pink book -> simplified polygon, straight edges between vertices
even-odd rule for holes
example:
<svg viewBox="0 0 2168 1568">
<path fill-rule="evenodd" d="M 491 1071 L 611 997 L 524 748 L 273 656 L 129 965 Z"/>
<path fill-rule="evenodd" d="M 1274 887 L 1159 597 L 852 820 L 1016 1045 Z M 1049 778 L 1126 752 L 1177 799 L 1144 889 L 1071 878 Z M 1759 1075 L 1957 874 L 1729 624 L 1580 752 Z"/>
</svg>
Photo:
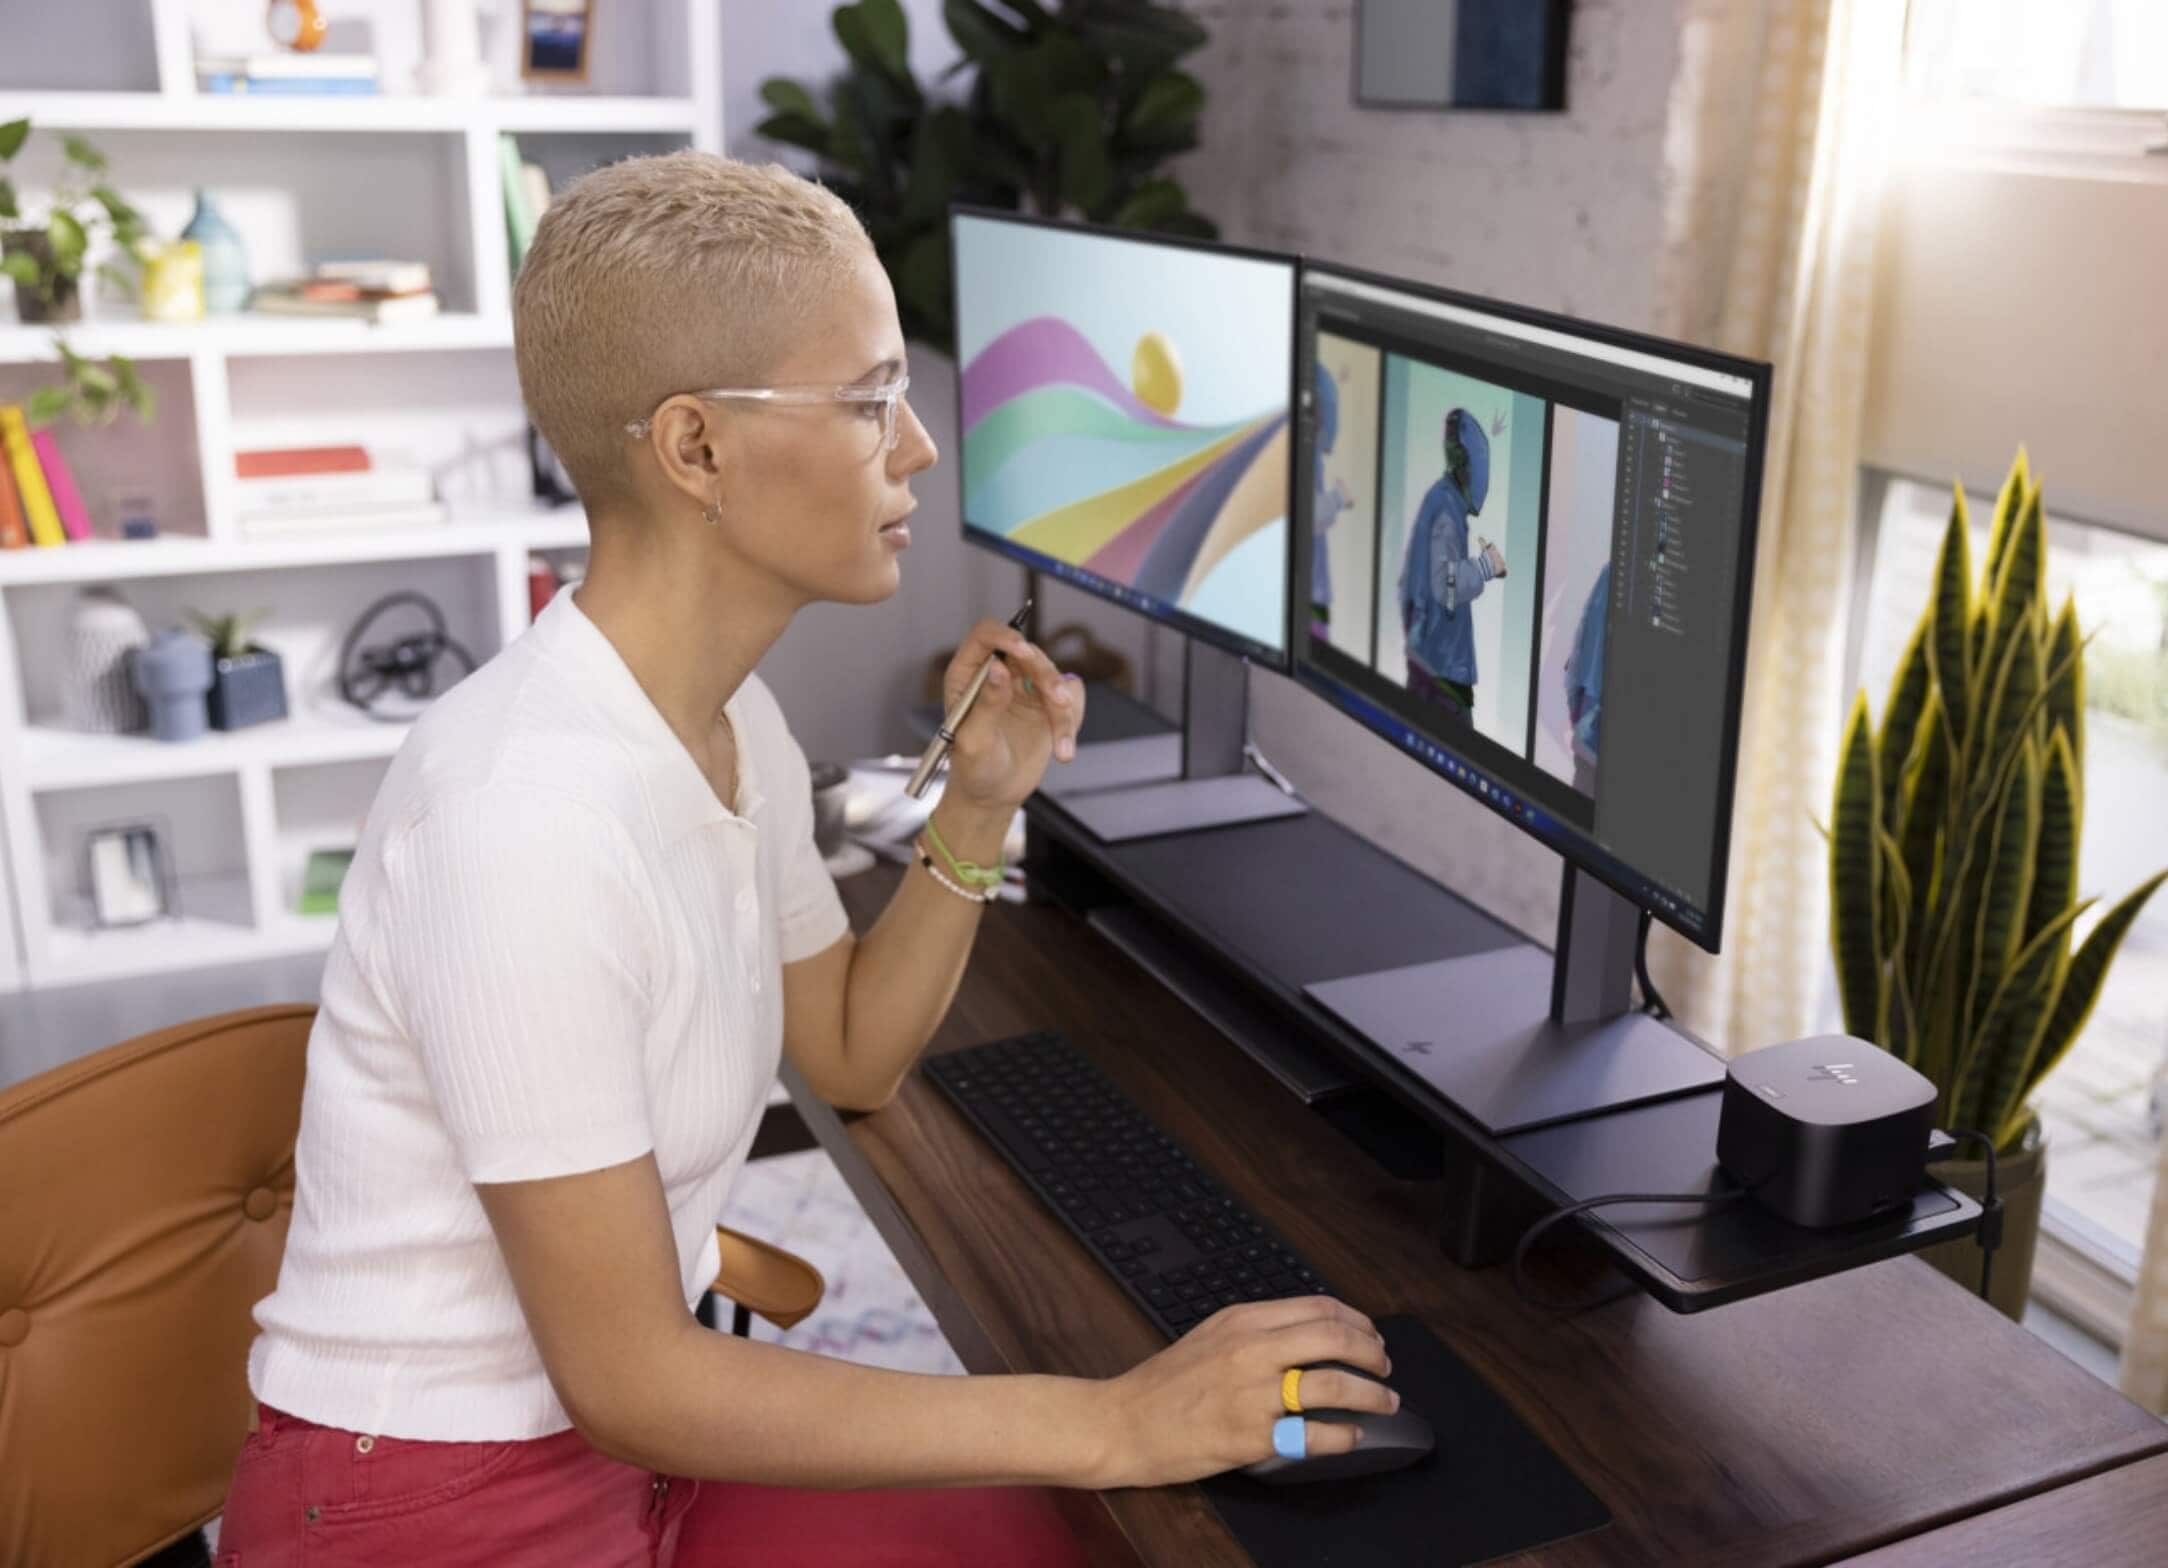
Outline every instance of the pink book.
<svg viewBox="0 0 2168 1568">
<path fill-rule="evenodd" d="M 42 468 L 65 534 L 71 542 L 87 541 L 91 536 L 90 520 L 71 473 L 49 430 L 40 429 L 31 433 L 32 445 Z"/>
</svg>

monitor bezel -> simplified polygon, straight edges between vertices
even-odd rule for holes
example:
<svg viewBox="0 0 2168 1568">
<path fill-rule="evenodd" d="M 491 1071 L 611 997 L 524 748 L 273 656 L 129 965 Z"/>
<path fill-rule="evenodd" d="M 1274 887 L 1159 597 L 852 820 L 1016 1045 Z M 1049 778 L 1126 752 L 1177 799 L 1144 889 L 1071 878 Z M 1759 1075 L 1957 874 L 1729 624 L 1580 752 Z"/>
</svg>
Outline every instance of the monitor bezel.
<svg viewBox="0 0 2168 1568">
<path fill-rule="evenodd" d="M 952 201 L 948 208 L 952 323 L 960 323 L 961 291 L 956 244 L 958 219 L 968 217 L 1161 247 L 1200 251 L 1226 257 L 1283 264 L 1289 271 L 1286 510 L 1281 647 L 1274 651 L 1226 628 L 1159 601 L 1142 606 L 1128 602 L 1096 579 L 1079 577 L 1075 567 L 970 524 L 961 472 L 957 484 L 959 529 L 965 544 L 1006 558 L 1105 602 L 1209 645 L 1253 665 L 1284 675 L 1291 671 L 1296 620 L 1294 613 L 1294 514 L 1299 391 L 1294 337 L 1300 317 L 1301 257 L 1297 254 L 1200 238 L 1127 229 Z M 955 352 L 955 416 L 960 466 L 965 435 L 963 423 L 963 367 L 960 352 Z"/>
<path fill-rule="evenodd" d="M 1313 274 L 1379 288 L 1529 326 L 1561 332 L 1604 346 L 1640 352 L 1698 368 L 1738 376 L 1749 383 L 1746 477 L 1741 507 L 1744 533 L 1738 558 L 1733 622 L 1728 645 L 1727 691 L 1712 864 L 1714 881 L 1700 931 L 1681 923 L 1600 861 L 1585 833 L 1563 822 L 1554 833 L 1541 833 L 1516 820 L 1474 783 L 1455 777 L 1418 751 L 1409 753 L 1431 772 L 1697 946 L 1712 954 L 1719 953 L 1728 901 L 1733 812 L 1761 513 L 1762 488 L 1773 368 L 1767 363 L 1612 326 L 1305 256 L 1297 272 L 1295 361 L 1300 365 L 1306 282 Z M 1393 738 L 1338 699 L 1343 692 L 1368 709 L 1375 704 L 1309 658 L 1306 624 L 1300 653 L 1291 611 L 1288 672 L 1295 681 L 1372 734 L 1389 741 Z M 1292 459 L 1299 469 L 1310 438 L 1306 427 L 1298 430 Z M 1296 550 L 1295 489 L 1290 490 L 1290 553 Z"/>
</svg>

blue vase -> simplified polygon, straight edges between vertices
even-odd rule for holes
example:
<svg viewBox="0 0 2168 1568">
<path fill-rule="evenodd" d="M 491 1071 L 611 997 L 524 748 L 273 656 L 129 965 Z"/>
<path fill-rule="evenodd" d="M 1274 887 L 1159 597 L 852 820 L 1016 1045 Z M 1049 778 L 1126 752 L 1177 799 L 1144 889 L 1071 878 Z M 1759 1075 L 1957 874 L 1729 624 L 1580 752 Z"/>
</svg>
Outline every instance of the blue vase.
<svg viewBox="0 0 2168 1568">
<path fill-rule="evenodd" d="M 250 293 L 247 254 L 240 236 L 206 192 L 197 190 L 195 212 L 179 237 L 198 242 L 202 249 L 205 308 L 211 314 L 235 313 L 244 310 Z"/>
</svg>

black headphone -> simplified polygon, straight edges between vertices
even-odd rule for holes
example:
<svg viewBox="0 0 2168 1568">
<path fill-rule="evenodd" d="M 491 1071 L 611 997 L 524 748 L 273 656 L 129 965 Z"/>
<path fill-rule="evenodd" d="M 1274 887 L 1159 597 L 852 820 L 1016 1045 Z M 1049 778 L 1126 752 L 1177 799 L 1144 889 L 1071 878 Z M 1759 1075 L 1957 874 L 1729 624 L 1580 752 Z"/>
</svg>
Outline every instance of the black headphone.
<svg viewBox="0 0 2168 1568">
<path fill-rule="evenodd" d="M 368 607 L 347 635 L 341 649 L 337 678 L 340 697 L 369 716 L 385 722 L 407 722 L 413 714 L 379 712 L 375 705 L 392 687 L 421 705 L 436 693 L 434 666 L 447 653 L 461 664 L 460 677 L 472 673 L 477 664 L 471 654 L 448 634 L 446 619 L 434 601 L 417 591 L 403 590 L 385 596 Z M 361 647 L 362 636 L 379 616 L 405 603 L 420 608 L 429 621 L 429 629 L 404 636 L 391 643 Z"/>
</svg>

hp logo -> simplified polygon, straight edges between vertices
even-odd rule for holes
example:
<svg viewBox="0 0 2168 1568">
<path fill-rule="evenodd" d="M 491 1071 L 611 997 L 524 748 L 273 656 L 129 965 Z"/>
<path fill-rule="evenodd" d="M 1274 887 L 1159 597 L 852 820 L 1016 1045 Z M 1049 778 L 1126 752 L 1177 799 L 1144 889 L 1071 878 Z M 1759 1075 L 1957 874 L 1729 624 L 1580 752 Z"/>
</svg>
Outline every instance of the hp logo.
<svg viewBox="0 0 2168 1568">
<path fill-rule="evenodd" d="M 1836 1082 L 1848 1086 L 1855 1086 L 1859 1083 L 1854 1064 L 1846 1063 L 1816 1065 L 1808 1075 L 1813 1079 Z"/>
</svg>

